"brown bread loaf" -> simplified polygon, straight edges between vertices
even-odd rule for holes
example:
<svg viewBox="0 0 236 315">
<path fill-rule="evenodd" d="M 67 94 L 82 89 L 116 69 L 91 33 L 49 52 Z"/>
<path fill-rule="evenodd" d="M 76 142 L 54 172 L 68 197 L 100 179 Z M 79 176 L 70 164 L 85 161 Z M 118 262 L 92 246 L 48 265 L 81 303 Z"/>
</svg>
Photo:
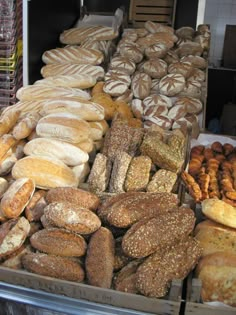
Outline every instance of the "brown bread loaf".
<svg viewBox="0 0 236 315">
<path fill-rule="evenodd" d="M 69 202 L 75 205 L 86 208 L 93 211 L 96 211 L 100 203 L 100 200 L 97 195 L 94 194 L 88 191 L 83 190 L 78 188 L 68 187 L 58 187 L 48 190 L 48 191 L 45 197 L 45 198 L 48 203 L 59 202 Z"/>
<path fill-rule="evenodd" d="M 139 72 L 135 74 L 132 80 L 131 87 L 133 93 L 135 98 L 142 99 L 143 99 L 150 95 L 151 85 L 152 87 L 152 81 L 150 75 L 149 75 L 146 73 Z"/>
<path fill-rule="evenodd" d="M 101 226 L 101 222 L 97 215 L 90 210 L 86 208 L 73 204 L 69 202 L 54 202 L 46 206 L 44 210 L 44 215 L 46 220 L 51 224 L 58 227 L 64 228 L 70 231 L 82 234 L 89 234 L 95 232 Z"/>
<path fill-rule="evenodd" d="M 85 266 L 88 283 L 92 285 L 104 288 L 110 288 L 112 282 L 114 261 L 115 249 L 115 245 L 113 236 L 109 229 L 105 228 L 106 227 L 102 227 L 96 231 L 91 237 L 89 243 L 85 262 Z"/>
<path fill-rule="evenodd" d="M 199 260 L 201 255 L 201 248 L 197 240 L 189 236 L 188 238 L 177 243 L 170 247 L 165 248 L 163 252 L 161 251 L 157 251 L 146 259 L 138 268 L 136 274 L 136 286 L 139 292 L 140 292 L 146 296 L 153 297 L 162 297 L 166 295 L 170 286 L 172 280 L 177 279 L 184 279 L 190 272 L 195 267 Z"/>
<path fill-rule="evenodd" d="M 176 73 L 170 73 L 172 74 L 168 74 L 161 79 L 159 84 L 159 88 L 160 94 L 163 94 L 167 96 L 174 96 L 181 92 L 184 89 L 185 85 L 185 79 L 183 75 Z"/>
<path fill-rule="evenodd" d="M 176 195 L 169 193 L 151 193 L 137 192 L 135 193 L 128 193 L 128 196 L 121 195 L 121 199 L 117 198 L 115 202 L 109 206 L 109 210 L 107 214 L 107 221 L 113 226 L 125 228 L 130 226 L 140 220 L 146 217 L 150 218 L 154 216 L 158 216 L 161 214 L 169 212 L 176 211 L 176 209 L 178 202 Z"/>
<path fill-rule="evenodd" d="M 22 256 L 22 263 L 24 267 L 27 271 L 41 275 L 60 279 L 70 281 L 82 282 L 84 279 L 84 271 L 78 262 L 76 262 L 71 259 L 64 257 L 49 255 L 41 253 L 30 253 Z"/>
<path fill-rule="evenodd" d="M 154 79 L 159 79 L 163 77 L 167 74 L 167 64 L 164 60 L 158 58 L 152 59 L 151 59 L 143 63 L 143 71 L 149 75 Z"/>
<path fill-rule="evenodd" d="M 23 266 L 21 260 L 24 255 L 33 251 L 32 247 L 28 244 L 28 245 L 23 244 L 19 249 L 15 251 L 11 254 L 10 255 L 5 257 L 3 263 L 2 261 L 1 266 L 17 270 L 22 270 L 23 268 Z"/>
<path fill-rule="evenodd" d="M 78 257 L 82 256 L 86 253 L 87 245 L 83 237 L 78 234 L 73 233 L 60 228 L 52 228 L 50 229 L 43 229 L 33 234 L 30 238 L 30 242 L 33 248 L 42 252 L 53 255 L 59 256 Z"/>
<path fill-rule="evenodd" d="M 168 192 L 168 193 L 172 192 L 174 186 L 178 178 L 176 173 L 167 170 L 161 169 L 154 174 L 150 182 L 148 183 L 147 188 L 147 192 L 154 192 L 159 193 L 164 192 Z"/>
<path fill-rule="evenodd" d="M 195 222 L 195 218 L 194 213 L 191 209 L 187 208 L 179 208 L 174 211 L 150 218 L 145 218 L 139 221 L 130 228 L 126 233 L 123 238 L 122 243 L 122 247 L 125 254 L 134 258 L 140 258 L 145 257 L 157 251 L 162 250 L 168 246 L 170 246 L 179 241 L 187 237 L 192 231 L 194 227 Z"/>
<path fill-rule="evenodd" d="M 33 222 L 34 221 L 39 222 L 41 218 L 41 217 L 44 213 L 44 209 L 47 205 L 47 203 L 43 195 L 41 198 L 40 195 L 42 194 L 41 192 L 47 193 L 46 192 L 45 190 L 38 190 L 33 196 L 30 201 L 33 203 L 30 202 L 25 209 L 25 215 L 29 222 Z M 37 194 L 38 192 L 40 194 Z M 31 203 L 31 205 L 29 204 Z M 36 196 L 37 195 L 37 198 Z"/>
</svg>

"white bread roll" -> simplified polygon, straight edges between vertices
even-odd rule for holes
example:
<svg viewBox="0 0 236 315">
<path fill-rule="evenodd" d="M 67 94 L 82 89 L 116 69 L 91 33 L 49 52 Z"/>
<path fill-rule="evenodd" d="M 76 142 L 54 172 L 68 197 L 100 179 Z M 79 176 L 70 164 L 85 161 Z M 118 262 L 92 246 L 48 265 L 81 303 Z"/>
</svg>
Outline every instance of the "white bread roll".
<svg viewBox="0 0 236 315">
<path fill-rule="evenodd" d="M 78 165 L 72 168 L 73 171 L 78 181 L 78 184 L 84 183 L 86 181 L 87 177 L 90 172 L 90 167 L 88 162 L 80 165 Z"/>
<path fill-rule="evenodd" d="M 52 87 L 45 85 L 28 85 L 17 90 L 16 96 L 18 100 L 23 101 L 30 101 L 35 100 L 55 98 L 59 99 L 63 97 L 78 97 L 83 99 L 88 100 L 91 98 L 89 93 L 80 89 L 65 87 Z"/>
<path fill-rule="evenodd" d="M 60 34 L 60 38 L 59 38 L 61 43 L 66 44 L 72 45 L 79 44 L 91 37 L 92 38 L 98 40 L 111 40 L 117 37 L 118 36 L 118 32 L 116 31 L 111 27 L 104 26 L 100 25 L 85 25 L 83 26 L 82 26 L 65 30 Z"/>
<path fill-rule="evenodd" d="M 86 163 L 89 158 L 88 154 L 72 144 L 61 141 L 55 139 L 45 138 L 37 138 L 30 141 L 25 145 L 24 150 L 25 155 L 36 156 L 44 156 L 57 159 L 63 162 L 69 166 L 74 166 Z"/>
<path fill-rule="evenodd" d="M 95 85 L 97 80 L 93 77 L 89 75 L 83 74 L 76 74 L 72 75 L 57 75 L 39 80 L 33 83 L 37 85 L 40 84 L 50 86 L 70 87 L 75 88 L 86 89 L 91 87 Z"/>
<path fill-rule="evenodd" d="M 87 48 L 83 48 L 76 46 L 67 46 L 63 48 L 57 48 L 49 50 L 44 52 L 42 56 L 42 60 L 45 64 L 64 63 L 85 64 L 87 64 L 98 65 L 102 63 L 104 57 L 102 53 L 99 51 L 92 49 Z"/>
<path fill-rule="evenodd" d="M 12 172 L 12 176 L 16 179 L 20 178 L 25 177 L 31 178 L 35 183 L 35 187 L 42 189 L 48 189 L 58 187 L 78 187 L 78 182 L 76 177 L 72 170 L 62 162 L 58 160 L 46 157 L 32 156 L 27 156 L 17 161 L 13 167 Z"/>
<path fill-rule="evenodd" d="M 58 75 L 72 75 L 79 74 L 92 76 L 95 80 L 100 80 L 104 78 L 105 73 L 104 69 L 100 66 L 96 66 L 87 64 L 78 64 L 68 63 L 66 64 L 54 64 L 46 65 L 41 68 L 41 75 L 45 78 Z"/>
<path fill-rule="evenodd" d="M 50 114 L 59 113 L 70 113 L 75 115 L 79 118 L 83 119 L 87 121 L 96 121 L 103 120 L 105 115 L 103 107 L 97 103 L 82 99 L 83 98 L 60 98 L 62 99 L 49 100 L 45 100 L 42 104 L 41 111 L 40 109 L 40 114 L 43 116 Z"/>
<path fill-rule="evenodd" d="M 36 133 L 41 137 L 47 137 L 71 143 L 78 143 L 83 141 L 90 137 L 91 130 L 90 126 L 88 122 L 79 118 L 75 115 L 66 112 L 64 113 L 60 113 L 52 114 L 42 117 L 39 121 L 36 127 Z"/>
</svg>

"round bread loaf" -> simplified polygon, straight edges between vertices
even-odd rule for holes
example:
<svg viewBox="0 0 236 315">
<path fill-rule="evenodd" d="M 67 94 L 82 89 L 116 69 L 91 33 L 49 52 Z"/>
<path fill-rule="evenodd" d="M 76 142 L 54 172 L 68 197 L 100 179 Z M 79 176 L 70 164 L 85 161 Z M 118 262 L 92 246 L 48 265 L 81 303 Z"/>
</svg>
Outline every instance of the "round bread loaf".
<svg viewBox="0 0 236 315">
<path fill-rule="evenodd" d="M 146 57 L 151 58 L 164 58 L 168 50 L 168 48 L 165 44 L 161 43 L 157 43 L 159 44 L 154 44 L 150 46 L 145 49 L 145 53 Z"/>
<path fill-rule="evenodd" d="M 121 56 L 117 56 L 117 57 L 112 58 L 109 68 L 112 69 L 117 69 L 121 70 L 130 75 L 135 71 L 136 65 L 135 67 L 135 62 L 132 61 L 127 58 Z"/>
<path fill-rule="evenodd" d="M 105 75 L 105 81 L 107 81 L 111 80 L 120 81 L 124 83 L 129 87 L 131 83 L 131 79 L 129 75 L 118 71 L 113 70 L 109 70 Z"/>
<path fill-rule="evenodd" d="M 136 73 L 132 80 L 131 87 L 131 88 L 135 98 L 143 99 L 147 97 L 150 93 L 152 81 L 151 82 L 151 78 L 148 74 L 144 73 Z"/>
<path fill-rule="evenodd" d="M 194 80 L 190 79 L 192 80 L 187 80 L 186 83 L 185 88 L 177 95 L 182 96 L 192 97 L 195 98 L 200 99 L 202 95 L 202 83 L 199 81 Z"/>
<path fill-rule="evenodd" d="M 179 57 L 177 53 L 173 50 L 168 50 L 164 58 L 164 60 L 167 64 L 171 64 L 179 61 Z"/>
<path fill-rule="evenodd" d="M 164 95 L 159 94 L 157 95 L 154 94 L 149 96 L 143 100 L 143 105 L 144 103 L 145 108 L 147 108 L 151 106 L 164 106 L 168 108 L 171 108 L 172 106 L 172 102 L 170 98 Z"/>
<path fill-rule="evenodd" d="M 144 121 L 144 128 L 149 128 L 153 126 L 154 125 L 160 126 L 162 128 L 166 130 L 169 130 L 171 128 L 172 124 L 172 119 L 171 119 L 166 115 L 162 115 L 158 116 L 150 117 Z"/>
<path fill-rule="evenodd" d="M 166 45 L 169 49 L 173 47 L 178 38 L 172 33 L 173 34 L 166 32 L 157 32 L 159 33 L 151 34 L 147 35 L 146 37 L 140 38 L 136 41 L 136 43 L 145 48 L 154 44 L 162 43 Z"/>
<path fill-rule="evenodd" d="M 165 25 L 161 23 L 153 22 L 149 20 L 144 23 L 144 27 L 151 33 L 166 32 L 172 34 L 174 33 L 174 29 L 172 27 Z"/>
<path fill-rule="evenodd" d="M 109 79 L 111 80 L 106 80 L 103 87 L 103 91 L 108 94 L 115 97 L 122 95 L 126 92 L 128 88 L 127 83 L 122 82 L 124 81 L 117 80 L 113 78 Z"/>
<path fill-rule="evenodd" d="M 94 194 L 88 191 L 83 190 L 78 188 L 68 187 L 57 187 L 47 191 L 46 198 L 47 203 L 60 202 L 69 202 L 75 205 L 82 207 L 87 208 L 90 210 L 95 211 L 98 207 L 100 203 L 100 199 Z"/>
<path fill-rule="evenodd" d="M 83 281 L 85 276 L 83 268 L 81 267 L 79 263 L 69 258 L 51 255 L 49 255 L 42 253 L 28 253 L 22 257 L 22 262 L 24 269 L 30 272 L 49 277 L 58 278 L 63 280 L 79 282 Z"/>
<path fill-rule="evenodd" d="M 67 230 L 81 234 L 90 234 L 94 232 L 100 228 L 101 222 L 97 215 L 87 208 L 82 207 L 68 202 L 53 202 L 48 205 L 44 210 L 44 214 L 47 221 L 54 226 L 67 229 Z"/>
<path fill-rule="evenodd" d="M 168 66 L 168 73 L 177 73 L 182 75 L 186 78 L 187 78 L 191 75 L 193 68 L 190 62 L 184 62 L 181 61 L 173 63 Z"/>
<path fill-rule="evenodd" d="M 126 29 L 128 30 L 124 30 L 122 34 L 122 40 L 127 40 L 127 42 L 131 42 L 132 43 L 136 41 L 138 37 L 137 33 L 134 31 L 130 29 Z"/>
<path fill-rule="evenodd" d="M 150 94 L 158 94 L 159 92 L 159 85 L 160 79 L 152 79 L 152 84 Z"/>
<path fill-rule="evenodd" d="M 204 71 L 200 69 L 196 68 L 195 67 L 191 75 L 188 79 L 188 81 L 193 80 L 199 81 L 200 82 L 204 82 L 206 78 L 206 75 Z"/>
<path fill-rule="evenodd" d="M 31 178 L 23 177 L 25 178 L 20 178 L 15 180 L 8 188 L 4 194 L 1 200 L 0 204 L 1 208 L 1 212 L 3 213 L 6 218 L 15 218 L 19 216 L 24 210 L 26 206 L 30 200 L 35 190 L 35 186 L 34 182 Z"/>
<path fill-rule="evenodd" d="M 138 45 L 126 44 L 127 45 L 124 45 L 120 46 L 119 52 L 121 56 L 129 59 L 135 62 L 136 63 L 140 63 L 143 58 L 143 54 L 141 50 L 141 49 L 138 48 Z"/>
<path fill-rule="evenodd" d="M 60 256 L 77 257 L 83 256 L 86 253 L 87 245 L 84 239 L 81 235 L 70 232 L 60 228 L 52 228 L 48 229 L 44 229 L 40 230 L 33 234 L 30 238 L 30 242 L 33 248 L 40 251 L 48 254 Z"/>
<path fill-rule="evenodd" d="M 73 187 L 77 187 L 78 183 L 75 175 L 71 169 L 62 162 L 58 160 L 46 157 L 32 156 L 27 156 L 17 161 L 13 167 L 12 172 L 12 176 L 16 179 L 20 178 L 25 177 L 29 178 L 33 180 L 37 188 L 48 189 L 58 187 L 67 187 L 65 186 Z"/>
<path fill-rule="evenodd" d="M 142 118 L 143 113 L 144 109 L 144 105 L 142 100 L 138 99 L 133 99 L 131 104 L 131 108 L 133 113 L 136 118 Z"/>
<path fill-rule="evenodd" d="M 164 77 L 167 73 L 167 64 L 164 60 L 157 58 L 153 59 L 151 59 L 147 61 L 143 64 L 143 71 L 149 75 L 152 77 L 150 78 L 160 78 Z"/>
<path fill-rule="evenodd" d="M 186 112 L 189 114 L 199 114 L 202 110 L 203 106 L 201 101 L 198 99 L 190 97 L 178 97 L 178 98 L 175 103 L 175 107 L 176 106 L 180 105 L 185 106 Z"/>
<path fill-rule="evenodd" d="M 168 107 L 163 105 L 152 105 L 150 106 L 145 108 L 143 115 L 143 119 L 145 120 L 151 117 L 156 117 L 169 114 L 168 113 Z"/>
<path fill-rule="evenodd" d="M 191 63 L 192 66 L 196 68 L 202 69 L 204 70 L 206 68 L 207 64 L 206 58 L 205 60 L 204 58 L 200 56 L 189 55 L 187 56 L 182 57 L 180 61 L 183 62 L 187 62 Z"/>
<path fill-rule="evenodd" d="M 36 156 L 44 156 L 57 159 L 63 162 L 69 166 L 74 166 L 82 164 L 88 161 L 89 157 L 87 153 L 83 151 L 79 148 L 71 144 L 66 142 L 48 138 L 37 138 L 28 142 L 24 147 L 24 151 L 25 155 Z"/>
<path fill-rule="evenodd" d="M 188 55 L 194 55 L 201 56 L 203 49 L 200 44 L 192 41 L 187 41 L 189 42 L 183 43 L 180 45 L 176 51 L 179 57 L 181 58 Z"/>
<path fill-rule="evenodd" d="M 178 37 L 179 38 L 192 41 L 193 38 L 195 34 L 195 30 L 191 27 L 185 26 L 183 27 L 181 27 L 176 30 L 175 33 Z"/>
<path fill-rule="evenodd" d="M 131 102 L 133 98 L 133 93 L 130 89 L 126 89 L 128 90 L 122 95 L 115 98 L 113 99 L 116 101 L 123 101 L 127 103 L 131 103 Z"/>
<path fill-rule="evenodd" d="M 182 104 L 177 104 L 175 105 L 170 109 L 168 113 L 168 117 L 173 120 L 177 120 L 184 117 L 187 113 L 186 106 Z"/>
<path fill-rule="evenodd" d="M 159 84 L 159 89 L 161 94 L 163 94 L 167 96 L 172 96 L 176 95 L 184 89 L 185 85 L 185 79 L 183 75 L 179 74 L 168 74 L 162 78 Z"/>
</svg>

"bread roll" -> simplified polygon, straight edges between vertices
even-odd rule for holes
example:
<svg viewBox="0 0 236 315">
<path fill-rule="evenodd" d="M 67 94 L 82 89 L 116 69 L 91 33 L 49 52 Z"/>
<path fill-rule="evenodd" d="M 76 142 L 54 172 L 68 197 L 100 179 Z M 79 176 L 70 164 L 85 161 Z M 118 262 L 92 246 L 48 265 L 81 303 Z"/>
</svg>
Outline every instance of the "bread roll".
<svg viewBox="0 0 236 315">
<path fill-rule="evenodd" d="M 213 198 L 211 199 L 206 199 L 201 203 L 202 207 L 202 211 L 205 216 L 214 221 L 224 225 L 232 228 L 236 228 L 236 216 L 235 207 L 232 206 L 223 201 L 218 199 Z"/>
<path fill-rule="evenodd" d="M 71 143 L 78 143 L 83 141 L 90 137 L 91 129 L 88 123 L 84 120 L 79 118 L 75 115 L 70 113 L 55 113 L 42 117 L 37 124 L 36 129 L 37 134 L 41 137 L 48 137 L 54 139 Z"/>
<path fill-rule="evenodd" d="M 106 227 L 102 227 L 96 231 L 91 237 L 89 242 L 88 247 L 85 263 L 86 275 L 87 275 L 88 283 L 94 286 L 105 288 L 110 288 L 112 283 L 113 272 L 115 249 L 115 244 L 113 236 L 109 229 L 105 228 Z"/>
<path fill-rule="evenodd" d="M 55 86 L 68 87 L 84 89 L 90 88 L 96 84 L 96 79 L 93 77 L 89 75 L 83 74 L 76 74 L 72 75 L 57 75 L 42 79 L 35 81 L 34 84 L 46 85 L 51 86 Z"/>
<path fill-rule="evenodd" d="M 86 163 L 89 158 L 88 154 L 72 144 L 61 141 L 55 139 L 45 138 L 37 138 L 30 141 L 25 145 L 24 150 L 25 155 L 34 156 L 45 156 L 53 159 L 54 158 L 59 160 L 63 162 L 69 166 L 74 166 Z"/>
<path fill-rule="evenodd" d="M 47 221 L 54 226 L 61 228 L 64 228 L 69 231 L 81 234 L 90 234 L 94 232 L 100 228 L 101 222 L 97 215 L 87 208 L 82 207 L 69 202 L 63 201 L 65 202 L 53 202 L 48 205 L 44 210 L 44 215 Z"/>
<path fill-rule="evenodd" d="M 104 26 L 100 25 L 85 25 L 80 27 L 72 28 L 63 31 L 60 35 L 60 42 L 64 44 L 75 45 L 75 44 L 79 44 L 88 38 L 92 37 L 93 39 L 100 40 L 111 40 L 117 37 L 118 36 L 118 32 L 114 32 L 116 31 L 111 27 Z"/>
<path fill-rule="evenodd" d="M 162 78 L 159 84 L 160 95 L 161 94 L 163 94 L 167 96 L 173 96 L 177 94 L 183 90 L 185 86 L 185 78 L 180 74 L 168 74 Z"/>
<path fill-rule="evenodd" d="M 58 256 L 77 257 L 83 256 L 86 252 L 87 246 L 86 242 L 83 237 L 77 234 L 67 231 L 63 229 L 55 228 L 49 229 L 43 229 L 33 234 L 30 238 L 30 242 L 33 248 L 39 251 L 49 254 Z"/>
<path fill-rule="evenodd" d="M 135 98 L 142 99 L 146 98 L 150 93 L 152 83 L 151 78 L 148 74 L 144 73 L 136 73 L 132 79 L 131 88 Z"/>
<path fill-rule="evenodd" d="M 72 259 L 64 257 L 49 255 L 41 253 L 28 253 L 22 257 L 22 263 L 25 269 L 30 272 L 38 274 L 44 276 L 56 278 L 69 281 L 82 282 L 84 279 L 84 271 L 78 262 L 72 260 Z"/>
<path fill-rule="evenodd" d="M 30 225 L 26 218 L 22 216 L 22 217 L 17 218 L 15 219 L 11 219 L 4 223 L 0 226 L 1 237 L 0 248 L 0 258 L 5 257 L 11 254 L 20 248 L 25 241 L 28 234 L 30 230 Z"/>
<path fill-rule="evenodd" d="M 41 116 L 38 112 L 30 112 L 26 114 L 25 117 L 16 124 L 13 129 L 12 134 L 15 138 L 16 139 L 18 140 L 26 138 L 30 135 L 33 130 L 35 130 L 37 124 Z"/>
<path fill-rule="evenodd" d="M 82 64 L 86 64 L 97 65 L 101 64 L 104 58 L 103 54 L 99 51 L 93 49 L 78 47 L 80 46 L 68 46 L 61 48 L 57 48 L 45 51 L 42 56 L 42 61 L 46 64 L 50 64 L 59 63 L 63 64 L 65 63 Z"/>
<path fill-rule="evenodd" d="M 17 161 L 13 167 L 12 174 L 13 178 L 17 179 L 23 177 L 28 177 L 34 181 L 37 188 L 48 189 L 56 187 L 63 187 L 67 186 L 72 187 L 77 187 L 78 183 L 75 175 L 71 169 L 62 162 L 58 160 L 46 157 L 32 156 L 27 156 Z"/>
<path fill-rule="evenodd" d="M 62 75 L 88 75 L 96 80 L 100 80 L 104 78 L 104 73 L 105 75 L 104 69 L 100 66 L 96 66 L 88 64 L 81 64 L 69 63 L 61 64 L 55 63 L 57 64 L 52 64 L 46 65 L 41 68 L 41 75 L 45 78 L 53 76 Z"/>
<path fill-rule="evenodd" d="M 1 205 L 1 210 L 5 217 L 8 218 L 15 218 L 19 216 L 24 210 L 26 206 L 30 200 L 33 194 L 35 189 L 35 185 L 32 179 L 28 178 L 20 178 L 16 180 L 8 187 L 1 200 L 0 207 Z"/>
<path fill-rule="evenodd" d="M 200 279 L 202 283 L 201 296 L 204 302 L 211 302 L 216 301 L 224 303 L 234 307 L 236 306 L 236 267 L 236 255 L 233 253 L 221 252 L 217 252 L 208 255 L 202 258 L 197 266 L 196 271 L 196 276 Z"/>
<path fill-rule="evenodd" d="M 167 74 L 167 63 L 163 60 L 159 58 L 154 58 L 156 59 L 151 59 L 147 61 L 143 64 L 143 71 L 149 75 L 151 76 L 151 78 L 159 79 L 163 77 Z"/>
<path fill-rule="evenodd" d="M 9 109 L 12 109 L 10 110 L 4 114 L 1 114 L 0 121 L 0 136 L 2 136 L 10 131 L 15 125 L 17 121 L 20 116 L 20 110 L 16 109 L 14 110 L 9 106 Z"/>
<path fill-rule="evenodd" d="M 134 73 L 136 67 L 135 62 L 134 62 L 128 58 L 120 56 L 116 56 L 118 57 L 114 57 L 111 59 L 110 66 L 109 64 L 110 69 L 116 69 L 124 72 L 125 73 L 130 75 Z"/>
</svg>

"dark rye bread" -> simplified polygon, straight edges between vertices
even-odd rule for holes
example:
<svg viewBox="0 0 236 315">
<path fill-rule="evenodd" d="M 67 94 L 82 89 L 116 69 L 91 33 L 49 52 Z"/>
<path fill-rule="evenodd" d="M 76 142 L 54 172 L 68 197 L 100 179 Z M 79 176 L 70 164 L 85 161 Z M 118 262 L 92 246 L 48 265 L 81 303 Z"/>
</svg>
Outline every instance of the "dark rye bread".
<svg viewBox="0 0 236 315">
<path fill-rule="evenodd" d="M 110 288 L 112 282 L 114 261 L 115 249 L 115 244 L 113 236 L 109 229 L 105 228 L 106 227 L 102 227 L 94 233 L 91 237 L 89 242 L 88 247 L 85 263 L 86 274 L 88 283 L 95 286 L 105 288 Z"/>
<path fill-rule="evenodd" d="M 89 234 L 94 232 L 101 227 L 101 222 L 97 215 L 90 210 L 67 202 L 54 202 L 46 206 L 44 210 L 44 217 L 45 221 L 54 226 L 64 228 L 70 231 L 82 234 Z"/>
<path fill-rule="evenodd" d="M 125 254 L 131 257 L 135 258 L 139 258 L 146 257 L 156 251 L 161 251 L 167 247 L 172 245 L 181 240 L 187 237 L 192 231 L 194 227 L 195 222 L 195 218 L 194 213 L 190 208 L 175 208 L 177 209 L 173 212 L 162 214 L 158 216 L 150 218 L 145 218 L 141 220 L 132 226 L 126 233 L 123 237 L 122 243 L 122 247 Z"/>
<path fill-rule="evenodd" d="M 43 229 L 35 233 L 31 236 L 30 241 L 31 245 L 36 249 L 42 252 L 54 255 L 62 256 L 77 257 L 83 256 L 86 252 L 87 246 L 86 242 L 82 236 L 78 234 L 73 233 L 60 228 L 51 228 L 49 229 Z"/>
<path fill-rule="evenodd" d="M 117 271 L 121 269 L 131 261 L 131 258 L 125 255 L 122 248 L 122 236 L 115 238 L 115 249 L 114 266 L 114 271 Z M 114 237 L 114 234 L 113 235 Z"/>
<path fill-rule="evenodd" d="M 118 227 L 125 228 L 130 226 L 140 220 L 144 218 L 149 218 L 154 216 L 158 216 L 163 213 L 171 212 L 175 211 L 178 204 L 177 196 L 171 193 L 154 193 L 136 192 L 135 194 L 131 194 L 125 198 L 115 202 L 109 209 L 107 216 L 107 221 L 112 225 Z"/>
<path fill-rule="evenodd" d="M 42 253 L 30 253 L 22 256 L 22 263 L 25 269 L 30 272 L 38 274 L 43 276 L 47 276 L 64 280 L 71 281 L 82 282 L 84 279 L 84 271 L 78 262 L 76 262 L 69 258 L 57 256 L 50 255 Z"/>
<path fill-rule="evenodd" d="M 167 248 L 163 251 L 157 251 L 146 259 L 138 268 L 136 274 L 136 286 L 137 290 L 146 296 L 155 298 L 162 297 L 166 295 L 170 286 L 172 280 L 177 279 L 184 279 L 194 268 L 198 262 L 200 258 L 202 251 L 198 241 L 192 237 L 188 237 L 188 238 L 177 243 L 172 246 Z"/>
<path fill-rule="evenodd" d="M 64 202 L 64 201 L 72 203 L 77 205 L 78 206 L 85 207 L 90 210 L 95 211 L 98 207 L 100 203 L 100 199 L 94 193 L 83 190 L 78 188 L 68 187 L 56 187 L 58 188 L 53 188 L 49 190 L 48 191 L 45 198 L 46 198 L 47 203 L 58 202 Z"/>
</svg>

